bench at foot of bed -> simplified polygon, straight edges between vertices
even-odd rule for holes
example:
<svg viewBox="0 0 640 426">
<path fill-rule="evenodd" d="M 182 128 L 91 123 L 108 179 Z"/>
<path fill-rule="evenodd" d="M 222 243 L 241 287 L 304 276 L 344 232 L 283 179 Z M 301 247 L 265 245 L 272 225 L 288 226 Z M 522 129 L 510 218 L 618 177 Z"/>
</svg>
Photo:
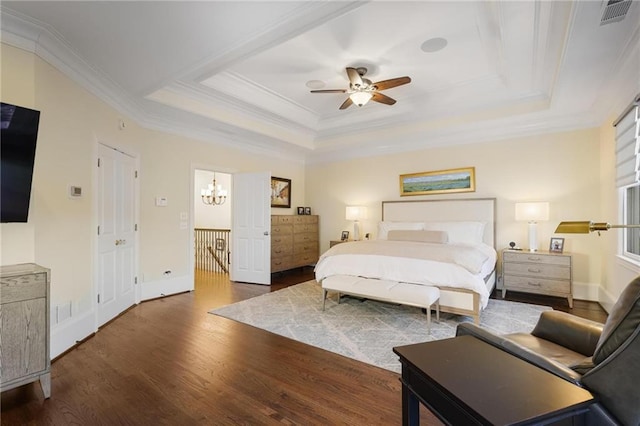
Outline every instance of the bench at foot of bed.
<svg viewBox="0 0 640 426">
<path fill-rule="evenodd" d="M 382 301 L 418 307 L 426 309 L 427 317 L 427 328 L 430 333 L 431 313 L 431 308 L 435 304 L 436 320 L 439 321 L 440 305 L 439 307 L 440 290 L 436 287 L 415 284 L 401 283 L 383 280 L 375 280 L 346 276 L 333 276 L 322 279 L 323 297 L 323 312 L 324 310 L 328 291 L 338 292 L 338 304 L 340 301 L 340 293 L 344 294 Z"/>
</svg>

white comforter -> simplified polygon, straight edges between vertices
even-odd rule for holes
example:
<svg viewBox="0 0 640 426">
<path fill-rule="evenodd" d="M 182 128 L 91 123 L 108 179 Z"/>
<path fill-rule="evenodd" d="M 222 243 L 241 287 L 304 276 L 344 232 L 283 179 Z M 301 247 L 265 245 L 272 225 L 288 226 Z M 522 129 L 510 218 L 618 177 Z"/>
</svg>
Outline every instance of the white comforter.
<svg viewBox="0 0 640 426">
<path fill-rule="evenodd" d="M 322 255 L 315 269 L 315 275 L 318 282 L 327 277 L 335 275 L 346 275 L 444 287 L 462 288 L 472 290 L 479 294 L 482 307 L 486 307 L 489 296 L 488 291 L 484 283 L 484 277 L 492 272 L 496 264 L 497 254 L 493 248 L 485 244 L 438 244 L 404 241 L 374 240 L 344 243 L 336 245 Z"/>
</svg>

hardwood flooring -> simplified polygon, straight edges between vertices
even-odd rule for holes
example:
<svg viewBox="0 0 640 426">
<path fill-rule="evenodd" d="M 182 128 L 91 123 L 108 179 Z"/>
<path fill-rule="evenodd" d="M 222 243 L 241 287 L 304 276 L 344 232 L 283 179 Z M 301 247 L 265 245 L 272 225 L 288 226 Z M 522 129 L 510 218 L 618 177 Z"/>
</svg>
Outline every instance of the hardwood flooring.
<svg viewBox="0 0 640 426">
<path fill-rule="evenodd" d="M 304 425 L 396 425 L 401 423 L 401 388 L 398 374 L 318 349 L 231 320 L 206 313 L 211 309 L 312 279 L 312 269 L 306 268 L 274 275 L 273 286 L 230 283 L 226 275 L 196 272 L 196 291 L 146 302 L 134 307 L 100 329 L 96 334 L 52 363 L 52 398 L 43 400 L 39 385 L 35 383 L 1 393 L 1 425 L 184 425 L 188 424 L 229 425 L 299 424 Z M 593 318 L 602 316 L 594 303 L 576 301 L 573 313 Z M 429 412 L 421 407 L 422 424 L 436 425 L 441 423 Z M 512 293 L 507 297 L 528 297 Z"/>
</svg>

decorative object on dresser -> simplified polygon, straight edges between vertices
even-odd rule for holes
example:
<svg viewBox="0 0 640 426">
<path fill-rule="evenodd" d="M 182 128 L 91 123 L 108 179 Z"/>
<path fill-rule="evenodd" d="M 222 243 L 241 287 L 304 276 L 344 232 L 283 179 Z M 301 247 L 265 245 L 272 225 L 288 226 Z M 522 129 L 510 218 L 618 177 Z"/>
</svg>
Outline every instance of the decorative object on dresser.
<svg viewBox="0 0 640 426">
<path fill-rule="evenodd" d="M 537 221 L 547 221 L 549 218 L 549 202 L 526 202 L 520 203 L 521 202 L 515 204 L 515 221 L 528 221 L 529 243 L 529 252 L 535 252 L 538 250 L 537 229 Z"/>
<path fill-rule="evenodd" d="M 447 193 L 470 192 L 475 192 L 475 167 L 462 168 L 409 174 L 400 175 L 400 196 L 415 195 L 427 195 Z"/>
<path fill-rule="evenodd" d="M 311 208 L 309 207 L 304 207 L 304 214 L 307 215 L 311 215 Z"/>
<path fill-rule="evenodd" d="M 300 215 L 304 215 L 305 213 L 305 208 L 300 206 L 298 207 L 297 208 L 297 214 Z"/>
<path fill-rule="evenodd" d="M 342 231 L 341 237 L 341 241 L 344 242 L 348 240 L 349 238 L 349 231 Z"/>
<path fill-rule="evenodd" d="M 45 399 L 51 396 L 50 357 L 49 294 L 50 270 L 32 263 L 2 266 L 0 272 L 0 392 L 39 380 Z"/>
<path fill-rule="evenodd" d="M 291 180 L 272 176 L 271 179 L 271 207 L 278 208 L 291 208 Z"/>
<path fill-rule="evenodd" d="M 345 216 L 346 220 L 354 221 L 354 228 L 353 239 L 357 242 L 360 238 L 359 220 L 365 219 L 367 211 L 366 212 L 366 207 L 362 206 L 346 206 L 346 212 Z"/>
<path fill-rule="evenodd" d="M 555 253 L 561 253 L 563 252 L 564 242 L 564 238 L 552 237 L 550 240 L 550 246 L 549 251 Z"/>
<path fill-rule="evenodd" d="M 502 252 L 502 266 L 503 282 L 502 297 L 504 298 L 507 290 L 562 297 L 566 297 L 570 308 L 573 308 L 572 281 L 572 255 L 567 253 L 536 252 L 536 253 L 513 251 L 505 248 Z"/>
<path fill-rule="evenodd" d="M 316 263 L 319 257 L 319 244 L 318 223 L 319 219 L 317 215 L 271 215 L 271 272 L 278 272 L 303 266 L 311 265 Z"/>
</svg>

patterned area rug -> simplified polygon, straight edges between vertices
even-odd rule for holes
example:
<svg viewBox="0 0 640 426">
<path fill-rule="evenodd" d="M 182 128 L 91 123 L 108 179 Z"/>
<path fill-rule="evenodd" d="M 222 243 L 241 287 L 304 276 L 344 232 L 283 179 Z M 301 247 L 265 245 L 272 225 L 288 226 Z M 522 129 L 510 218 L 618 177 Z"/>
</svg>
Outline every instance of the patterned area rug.
<svg viewBox="0 0 640 426">
<path fill-rule="evenodd" d="M 474 321 L 469 317 L 441 313 L 439 324 L 435 320 L 435 311 L 432 316 L 431 334 L 426 333 L 426 316 L 417 308 L 343 296 L 338 305 L 336 293 L 330 293 L 326 303 L 325 311 L 322 311 L 322 290 L 320 285 L 313 280 L 210 311 L 214 314 L 254 326 L 301 342 L 370 364 L 399 373 L 401 369 L 397 356 L 392 351 L 392 347 L 453 337 L 458 323 Z M 488 306 L 481 314 L 481 326 L 496 333 L 531 332 L 542 311 L 552 309 L 548 307 L 490 299 Z"/>
</svg>

